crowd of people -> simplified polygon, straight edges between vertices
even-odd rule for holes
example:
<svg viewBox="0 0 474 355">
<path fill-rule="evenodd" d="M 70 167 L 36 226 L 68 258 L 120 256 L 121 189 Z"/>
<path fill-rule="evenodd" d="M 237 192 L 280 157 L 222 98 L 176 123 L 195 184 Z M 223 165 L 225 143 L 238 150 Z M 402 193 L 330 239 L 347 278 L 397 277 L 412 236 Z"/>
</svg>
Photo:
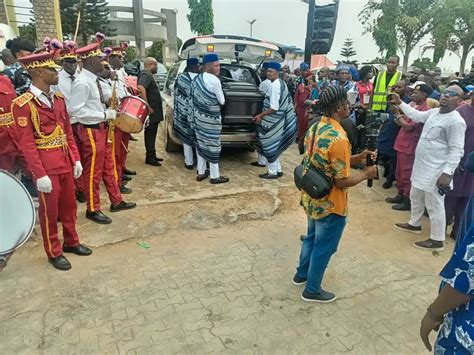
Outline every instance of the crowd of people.
<svg viewBox="0 0 474 355">
<path fill-rule="evenodd" d="M 251 165 L 268 168 L 259 178 L 273 180 L 283 176 L 280 155 L 297 141 L 304 155 L 304 171 L 315 170 L 331 185 L 328 193 L 318 198 L 301 188 L 301 203 L 309 219 L 293 284 L 306 286 L 301 296 L 304 301 L 327 303 L 336 300 L 336 295 L 321 288 L 325 271 L 332 256 L 336 251 L 347 221 L 348 202 L 347 189 L 364 181 L 378 178 L 377 165 L 383 166 L 384 188 L 389 189 L 396 183 L 397 195 L 386 199 L 396 211 L 411 211 L 408 223 L 397 223 L 394 228 L 411 233 L 421 233 L 421 219 L 426 213 L 430 220 L 430 238 L 414 243 L 417 248 L 430 251 L 443 251 L 447 224 L 452 224 L 451 237 L 457 240 L 455 254 L 441 274 L 446 285 L 438 298 L 429 308 L 422 327 L 424 337 L 448 317 L 472 337 L 473 331 L 459 307 L 472 303 L 472 255 L 472 197 L 474 190 L 472 155 L 474 140 L 474 68 L 466 78 L 450 77 L 444 80 L 438 67 L 430 73 L 411 70 L 405 75 L 399 71 L 399 57 L 391 55 L 384 70 L 378 71 L 370 65 L 357 69 L 352 65 L 341 64 L 334 70 L 324 67 L 315 75 L 306 62 L 291 76 L 287 68 L 269 60 L 263 64 L 259 89 L 265 96 L 262 111 L 255 114 L 258 159 Z M 59 270 L 69 270 L 72 266 L 62 253 L 88 256 L 93 250 L 81 244 L 76 229 L 77 201 L 86 203 L 86 218 L 101 225 L 113 222 L 103 213 L 100 198 L 100 183 L 104 182 L 110 201 L 110 213 L 136 208 L 136 203 L 123 201 L 122 194 L 133 193 L 125 184 L 137 173 L 126 168 L 130 135 L 115 125 L 119 103 L 129 95 L 140 97 L 149 110 L 145 133 L 146 164 L 160 167 L 162 159 L 157 156 L 155 147 L 159 123 L 164 119 L 159 87 L 153 77 L 158 63 L 154 58 L 146 58 L 135 88 L 129 85 L 124 69 L 125 46 L 102 48 L 103 35 L 98 33 L 96 42 L 79 48 L 72 41 L 60 42 L 47 38 L 39 51 L 29 40 L 18 38 L 6 42 L 12 56 L 1 55 L 8 65 L 0 79 L 0 169 L 21 174 L 32 195 L 38 195 L 40 224 L 46 253 L 51 264 Z M 173 88 L 174 104 L 173 134 L 183 142 L 184 168 L 192 170 L 197 166 L 197 182 L 209 179 L 211 184 L 227 183 L 229 178 L 220 174 L 219 162 L 221 150 L 220 134 L 222 127 L 221 107 L 226 103 L 220 77 L 219 55 L 212 53 L 199 58 L 187 58 L 185 71 L 178 76 Z M 378 117 L 377 136 L 372 147 L 367 141 L 367 128 L 372 117 Z M 445 348 L 453 347 L 451 330 L 446 330 L 437 346 Z M 472 349 L 472 343 L 466 347 L 455 335 L 458 349 Z M 63 226 L 63 244 L 59 239 L 58 222 Z M 445 297 L 454 297 L 456 302 L 447 302 Z"/>
</svg>

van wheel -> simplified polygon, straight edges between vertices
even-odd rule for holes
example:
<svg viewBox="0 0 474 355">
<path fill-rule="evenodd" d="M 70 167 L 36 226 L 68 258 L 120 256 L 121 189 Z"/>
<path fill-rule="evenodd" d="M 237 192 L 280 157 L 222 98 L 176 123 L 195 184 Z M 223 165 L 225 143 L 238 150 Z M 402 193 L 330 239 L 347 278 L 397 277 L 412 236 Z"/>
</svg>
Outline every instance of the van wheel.
<svg viewBox="0 0 474 355">
<path fill-rule="evenodd" d="M 174 143 L 169 134 L 169 132 L 170 131 L 166 130 L 165 139 L 165 151 L 168 152 L 178 152 L 181 150 L 181 146 L 178 144 Z"/>
</svg>

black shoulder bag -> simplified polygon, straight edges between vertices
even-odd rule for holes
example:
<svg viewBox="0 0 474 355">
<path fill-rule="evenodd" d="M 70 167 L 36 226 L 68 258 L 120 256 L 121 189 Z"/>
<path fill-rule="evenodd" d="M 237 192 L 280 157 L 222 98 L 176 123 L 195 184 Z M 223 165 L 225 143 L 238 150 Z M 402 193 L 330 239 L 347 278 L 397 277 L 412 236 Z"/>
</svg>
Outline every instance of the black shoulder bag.
<svg viewBox="0 0 474 355">
<path fill-rule="evenodd" d="M 315 199 L 319 199 L 324 197 L 328 195 L 330 191 L 333 186 L 333 180 L 329 178 L 319 169 L 315 167 L 311 164 L 311 158 L 313 154 L 314 139 L 316 134 L 317 128 L 313 131 L 313 146 L 312 146 L 308 156 L 309 162 L 309 167 L 305 173 L 304 166 L 304 161 L 294 169 L 294 181 L 297 188 L 307 193 L 311 198 Z"/>
</svg>

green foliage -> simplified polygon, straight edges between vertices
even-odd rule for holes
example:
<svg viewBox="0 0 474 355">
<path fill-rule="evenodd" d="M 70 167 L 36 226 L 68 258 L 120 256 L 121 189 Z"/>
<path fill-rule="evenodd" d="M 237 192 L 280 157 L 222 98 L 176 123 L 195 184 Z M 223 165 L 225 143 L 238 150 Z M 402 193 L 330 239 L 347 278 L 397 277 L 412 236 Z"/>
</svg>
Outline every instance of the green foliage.
<svg viewBox="0 0 474 355">
<path fill-rule="evenodd" d="M 434 25 L 432 33 L 433 39 L 432 39 L 434 54 L 433 60 L 437 63 L 444 55 L 446 50 L 452 51 L 459 55 L 461 59 L 460 72 L 463 72 L 468 54 L 474 47 L 474 1 L 470 0 L 444 0 L 434 18 Z"/>
<path fill-rule="evenodd" d="M 440 1 L 436 0 L 369 0 L 363 9 L 359 14 L 359 18 L 365 29 L 365 33 L 371 33 L 381 53 L 387 57 L 394 54 L 399 50 L 403 55 L 403 70 L 406 71 L 409 55 L 414 48 L 423 37 L 432 31 L 433 27 L 434 18 L 440 7 Z"/>
<path fill-rule="evenodd" d="M 380 56 L 379 56 L 375 58 L 370 61 L 369 64 L 384 64 L 386 63 L 388 58 Z"/>
<path fill-rule="evenodd" d="M 36 27 L 34 23 L 28 23 L 30 24 L 18 26 L 19 34 L 20 37 L 22 37 L 26 38 L 30 40 L 34 43 L 37 43 L 37 40 Z"/>
<path fill-rule="evenodd" d="M 191 31 L 199 35 L 203 35 L 212 34 L 214 30 L 212 0 L 188 0 L 188 8 L 190 9 L 190 13 L 186 16 L 190 24 Z"/>
<path fill-rule="evenodd" d="M 162 41 L 156 41 L 154 42 L 153 42 L 152 46 L 148 48 L 147 52 L 147 56 L 155 58 L 158 62 L 162 63 L 163 61 L 163 46 L 164 42 Z"/>
<path fill-rule="evenodd" d="M 357 60 L 352 60 L 349 58 L 356 56 L 357 54 L 353 47 L 353 40 L 350 38 L 346 38 L 344 42 L 343 47 L 341 50 L 340 55 L 346 59 L 341 62 L 343 62 L 347 64 L 357 64 Z"/>
<path fill-rule="evenodd" d="M 430 58 L 424 57 L 420 59 L 417 59 L 413 62 L 411 66 L 414 67 L 422 69 L 423 71 L 427 71 L 432 70 L 437 66 L 437 63 L 433 62 Z"/>
<path fill-rule="evenodd" d="M 108 2 L 100 0 L 60 0 L 60 7 L 63 33 L 64 37 L 73 39 L 76 27 L 78 13 L 80 12 L 81 16 L 80 21 L 77 41 L 83 45 L 88 43 L 90 39 L 94 36 L 96 32 L 102 32 L 107 36 L 111 36 L 115 35 L 115 29 L 109 26 L 109 17 Z"/>
<path fill-rule="evenodd" d="M 135 61 L 137 58 L 137 51 L 136 47 L 132 46 L 129 46 L 127 49 L 127 51 L 125 59 L 125 63 L 127 63 Z"/>
</svg>

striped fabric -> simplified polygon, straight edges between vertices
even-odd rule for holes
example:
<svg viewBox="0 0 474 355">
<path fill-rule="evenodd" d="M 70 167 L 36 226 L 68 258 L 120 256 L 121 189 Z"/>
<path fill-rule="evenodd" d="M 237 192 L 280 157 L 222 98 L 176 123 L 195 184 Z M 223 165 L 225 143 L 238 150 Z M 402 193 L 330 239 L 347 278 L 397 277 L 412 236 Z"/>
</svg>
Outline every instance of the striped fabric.
<svg viewBox="0 0 474 355">
<path fill-rule="evenodd" d="M 222 129 L 221 116 L 221 108 L 215 94 L 207 89 L 204 82 L 203 74 L 199 74 L 194 80 L 191 85 L 192 106 L 193 114 L 193 126 L 195 134 L 196 143 L 195 145 L 199 155 L 211 163 L 218 164 L 221 148 L 220 134 Z"/>
<path fill-rule="evenodd" d="M 292 101 L 291 96 L 285 83 L 279 78 L 281 86 L 281 93 L 279 110 L 271 115 L 266 116 L 262 119 L 261 124 L 256 126 L 258 142 L 257 149 L 258 153 L 266 157 L 269 163 L 276 161 L 281 154 L 296 140 L 297 132 L 297 120 Z M 270 109 L 270 97 L 267 92 L 263 106 L 263 111 Z"/>
<path fill-rule="evenodd" d="M 175 83 L 174 89 L 173 134 L 185 144 L 194 147 L 195 145 L 195 137 L 193 129 L 192 120 L 191 97 L 191 88 L 192 78 L 188 72 L 184 72 L 179 75 Z"/>
</svg>

